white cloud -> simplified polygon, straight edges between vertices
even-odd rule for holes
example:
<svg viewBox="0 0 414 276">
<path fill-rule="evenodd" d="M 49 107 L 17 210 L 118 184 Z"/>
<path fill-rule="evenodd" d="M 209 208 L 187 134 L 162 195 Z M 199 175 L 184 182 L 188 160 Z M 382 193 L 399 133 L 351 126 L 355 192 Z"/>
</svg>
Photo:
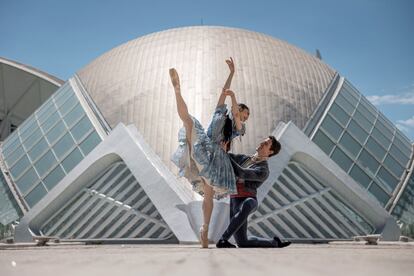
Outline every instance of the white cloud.
<svg viewBox="0 0 414 276">
<path fill-rule="evenodd" d="M 392 94 L 376 95 L 367 96 L 368 100 L 375 105 L 395 104 L 410 105 L 414 105 L 414 82 L 413 84 L 395 89 Z"/>
<path fill-rule="evenodd" d="M 398 120 L 397 122 L 397 126 L 400 125 L 405 128 L 407 129 L 408 128 L 414 128 L 414 116 L 406 120 Z"/>
<path fill-rule="evenodd" d="M 414 103 L 414 92 L 409 92 L 411 93 L 407 93 L 398 95 L 389 95 L 391 94 L 385 95 L 379 95 L 367 96 L 368 100 L 375 105 L 390 104 L 404 104 L 413 105 Z"/>
<path fill-rule="evenodd" d="M 398 123 L 397 122 L 396 126 L 398 129 L 406 133 L 410 132 L 409 131 L 409 128 L 408 128 L 405 126 Z"/>
</svg>

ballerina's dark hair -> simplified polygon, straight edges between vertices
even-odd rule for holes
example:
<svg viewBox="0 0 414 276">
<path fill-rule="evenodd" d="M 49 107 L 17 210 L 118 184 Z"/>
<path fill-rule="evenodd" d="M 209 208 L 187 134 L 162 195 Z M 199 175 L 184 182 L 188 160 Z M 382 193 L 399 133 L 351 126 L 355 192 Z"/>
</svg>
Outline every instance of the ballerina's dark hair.
<svg viewBox="0 0 414 276">
<path fill-rule="evenodd" d="M 239 103 L 238 105 L 239 109 L 243 110 L 247 109 L 249 112 L 249 107 L 246 105 L 242 103 Z"/>
<path fill-rule="evenodd" d="M 228 143 L 227 151 L 229 151 L 230 150 L 232 133 L 233 133 L 233 121 L 227 113 L 226 117 L 225 122 L 223 129 L 223 135 L 224 139 L 223 140 Z M 249 112 L 249 107 L 246 105 L 242 103 L 239 103 L 238 106 L 241 111 L 242 109 L 242 111 L 247 109 Z"/>
<path fill-rule="evenodd" d="M 230 149 L 231 144 L 231 140 L 233 129 L 233 123 L 231 119 L 230 119 L 228 115 L 226 115 L 225 122 L 223 128 L 223 140 L 226 142 L 228 142 L 227 150 L 225 151 L 229 151 Z"/>
</svg>

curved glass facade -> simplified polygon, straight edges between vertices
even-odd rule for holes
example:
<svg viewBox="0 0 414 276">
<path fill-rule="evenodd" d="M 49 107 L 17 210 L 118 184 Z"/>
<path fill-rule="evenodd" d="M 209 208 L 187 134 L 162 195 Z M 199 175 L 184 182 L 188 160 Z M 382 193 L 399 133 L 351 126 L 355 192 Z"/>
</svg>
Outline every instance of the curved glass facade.
<svg viewBox="0 0 414 276">
<path fill-rule="evenodd" d="M 400 220 L 400 222 L 406 225 L 414 225 L 414 173 L 411 173 L 406 186 L 392 212 L 393 216 Z"/>
<path fill-rule="evenodd" d="M 67 82 L 18 128 L 4 143 L 1 149 L 2 158 L 12 180 L 29 207 L 32 207 L 42 198 L 92 150 L 101 140 L 69 82 Z"/>
<path fill-rule="evenodd" d="M 395 189 L 405 175 L 412 152 L 410 140 L 397 128 L 345 79 L 339 91 L 334 97 L 329 108 L 324 116 L 318 129 L 311 139 L 346 172 L 358 183 L 367 190 L 384 206 L 388 203 Z"/>
<path fill-rule="evenodd" d="M 22 214 L 22 213 L 10 189 L 9 188 L 5 178 L 2 172 L 0 172 L 0 224 L 6 225 L 18 219 Z M 2 238 L 0 235 L 0 239 Z"/>
</svg>

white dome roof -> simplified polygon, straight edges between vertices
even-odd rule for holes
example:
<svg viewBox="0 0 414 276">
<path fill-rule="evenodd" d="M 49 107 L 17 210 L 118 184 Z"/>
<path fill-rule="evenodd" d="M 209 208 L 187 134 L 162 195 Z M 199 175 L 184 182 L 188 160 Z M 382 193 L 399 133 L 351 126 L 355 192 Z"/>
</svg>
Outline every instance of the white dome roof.
<svg viewBox="0 0 414 276">
<path fill-rule="evenodd" d="M 120 122 L 127 124 L 134 124 L 160 157 L 168 164 L 172 153 L 177 147 L 177 133 L 182 124 L 177 114 L 173 89 L 169 77 L 168 69 L 174 67 L 179 72 L 183 96 L 187 103 L 190 113 L 198 119 L 207 128 L 221 91 L 229 72 L 225 59 L 231 56 L 235 60 L 236 70 L 231 88 L 235 91 L 238 101 L 247 104 L 250 108 L 251 115 L 247 123 L 247 131 L 240 145 L 236 145 L 236 152 L 253 152 L 259 140 L 269 135 L 280 121 L 293 121 L 299 128 L 303 128 L 335 75 L 335 71 L 318 59 L 300 49 L 285 42 L 260 33 L 239 29 L 220 27 L 199 26 L 173 29 L 144 36 L 128 42 L 102 55 L 79 71 L 78 75 L 92 98 L 109 124 L 113 127 Z"/>
</svg>

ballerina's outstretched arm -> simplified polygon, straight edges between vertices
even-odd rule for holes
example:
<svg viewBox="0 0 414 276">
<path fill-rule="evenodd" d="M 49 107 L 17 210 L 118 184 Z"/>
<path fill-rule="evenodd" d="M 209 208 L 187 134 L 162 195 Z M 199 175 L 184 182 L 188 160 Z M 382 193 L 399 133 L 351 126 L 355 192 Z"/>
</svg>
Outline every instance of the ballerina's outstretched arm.
<svg viewBox="0 0 414 276">
<path fill-rule="evenodd" d="M 230 89 L 231 84 L 233 76 L 234 76 L 235 68 L 234 63 L 232 57 L 229 58 L 231 59 L 226 60 L 226 64 L 227 63 L 230 70 L 229 76 L 228 77 L 225 83 L 218 101 L 217 106 L 218 107 L 224 104 L 225 102 L 226 95 L 224 93 L 226 89 Z"/>
<path fill-rule="evenodd" d="M 184 125 L 186 132 L 186 136 L 188 141 L 190 141 L 191 137 L 191 132 L 193 124 L 193 122 L 190 115 L 189 114 L 187 106 L 183 98 L 182 97 L 180 87 L 180 82 L 178 74 L 174 67 L 169 70 L 170 77 L 175 91 L 175 95 L 178 114 Z"/>
</svg>

